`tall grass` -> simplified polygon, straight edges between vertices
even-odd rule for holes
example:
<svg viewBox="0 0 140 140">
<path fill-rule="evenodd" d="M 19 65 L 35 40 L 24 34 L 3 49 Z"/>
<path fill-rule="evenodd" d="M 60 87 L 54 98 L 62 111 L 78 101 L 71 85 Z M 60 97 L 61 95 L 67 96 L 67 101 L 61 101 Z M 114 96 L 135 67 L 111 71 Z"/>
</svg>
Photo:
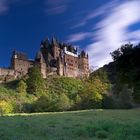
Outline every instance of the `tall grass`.
<svg viewBox="0 0 140 140">
<path fill-rule="evenodd" d="M 28 114 L 19 114 L 11 116 L 0 117 L 0 140 L 102 140 L 100 139 L 109 140 L 139 140 L 140 138 L 140 122 L 139 118 L 140 114 L 140 109 L 137 109 L 133 110 L 92 110 L 73 112 L 52 113 Z"/>
</svg>

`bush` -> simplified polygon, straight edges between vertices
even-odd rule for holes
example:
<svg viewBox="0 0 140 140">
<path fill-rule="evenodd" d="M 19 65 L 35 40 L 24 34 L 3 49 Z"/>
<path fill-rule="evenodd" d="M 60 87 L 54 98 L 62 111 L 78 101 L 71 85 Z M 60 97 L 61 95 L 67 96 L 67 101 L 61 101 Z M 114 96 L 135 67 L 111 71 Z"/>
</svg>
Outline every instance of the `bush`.
<svg viewBox="0 0 140 140">
<path fill-rule="evenodd" d="M 63 111 L 71 109 L 69 108 L 71 107 L 69 98 L 64 94 L 60 94 L 62 95 L 51 95 L 41 96 L 36 102 L 35 100 L 34 106 L 34 108 L 33 106 L 35 112 L 40 112 L 55 111 Z"/>
<path fill-rule="evenodd" d="M 102 96 L 94 86 L 90 83 L 85 83 L 85 87 L 83 91 L 82 89 L 79 93 L 80 96 L 82 100 L 81 104 L 82 108 L 83 109 L 91 109 L 98 108 L 102 108 L 102 101 L 103 97 Z"/>
<path fill-rule="evenodd" d="M 20 80 L 17 86 L 17 91 L 18 93 L 25 94 L 26 92 L 27 87 L 26 83 L 22 80 Z"/>
<path fill-rule="evenodd" d="M 58 107 L 59 112 L 60 111 L 64 111 L 69 110 L 71 106 L 70 104 L 70 100 L 63 92 L 59 97 L 57 105 Z"/>
<path fill-rule="evenodd" d="M 28 73 L 29 77 L 27 80 L 27 92 L 30 94 L 35 95 L 39 97 L 43 95 L 44 95 L 44 94 L 46 91 L 46 89 L 43 77 L 42 76 L 40 69 L 37 67 L 34 67 L 30 68 Z"/>
<path fill-rule="evenodd" d="M 13 111 L 13 107 L 11 103 L 9 102 L 7 102 L 3 100 L 1 101 L 0 102 L 0 115 L 3 116 L 5 114 L 12 113 Z"/>
<path fill-rule="evenodd" d="M 38 98 L 38 100 L 33 103 L 33 111 L 36 112 L 45 112 L 49 111 L 50 102 L 49 97 L 45 96 L 42 96 Z"/>
</svg>

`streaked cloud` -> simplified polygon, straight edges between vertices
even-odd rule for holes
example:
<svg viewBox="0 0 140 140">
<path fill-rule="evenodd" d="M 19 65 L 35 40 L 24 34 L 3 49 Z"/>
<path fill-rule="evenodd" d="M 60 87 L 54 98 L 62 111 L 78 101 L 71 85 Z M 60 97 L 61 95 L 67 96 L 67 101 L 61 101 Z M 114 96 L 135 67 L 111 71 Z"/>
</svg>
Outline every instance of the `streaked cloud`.
<svg viewBox="0 0 140 140">
<path fill-rule="evenodd" d="M 24 4 L 24 3 L 27 4 L 31 2 L 31 0 L 26 1 L 16 0 L 0 0 L 0 15 L 7 14 L 9 11 L 12 5 L 17 3 Z"/>
<path fill-rule="evenodd" d="M 133 44 L 137 44 L 140 43 L 140 30 L 136 30 L 136 31 L 129 32 L 129 34 L 127 36 L 128 40 L 130 40 Z"/>
<path fill-rule="evenodd" d="M 108 9 L 109 11 L 110 9 L 110 8 L 114 6 L 116 3 L 117 5 L 118 0 L 112 0 L 114 1 L 110 1 L 108 2 L 104 5 L 100 7 L 95 10 L 93 10 L 89 12 L 88 13 L 85 17 L 84 19 L 83 19 L 79 22 L 72 26 L 71 29 L 72 29 L 84 26 L 91 20 L 92 20 L 97 17 L 105 14 L 107 10 L 108 12 L 109 13 Z"/>
<path fill-rule="evenodd" d="M 8 2 L 7 0 L 0 0 L 0 14 L 3 14 L 7 12 L 9 8 L 7 1 Z"/>
<path fill-rule="evenodd" d="M 93 41 L 91 44 L 87 45 L 86 49 L 89 54 L 90 58 L 90 65 L 93 66 L 98 66 L 100 67 L 108 63 L 113 60 L 111 59 L 110 53 L 119 47 L 123 44 L 128 42 L 131 41 L 137 43 L 140 39 L 140 30 L 133 31 L 129 30 L 129 27 L 139 22 L 140 22 L 140 11 L 139 4 L 140 6 L 140 1 L 138 0 L 128 1 L 130 0 L 121 1 L 117 0 L 119 1 L 112 2 L 108 5 L 103 7 L 96 10 L 96 12 L 87 15 L 86 19 L 83 20 L 84 23 L 85 21 L 85 25 L 96 17 L 103 15 L 103 17 L 93 28 L 97 29 L 96 31 L 92 33 L 92 38 L 91 36 L 87 39 L 93 39 Z M 79 40 L 88 37 L 86 36 L 80 38 L 76 38 L 78 36 L 73 36 L 73 40 L 71 41 L 75 41 L 79 39 Z"/>
<path fill-rule="evenodd" d="M 72 43 L 81 41 L 92 36 L 92 32 L 79 32 L 81 33 L 76 33 L 69 36 L 67 40 L 67 42 Z"/>
<path fill-rule="evenodd" d="M 46 11 L 47 15 L 55 15 L 63 13 L 67 10 L 68 6 L 68 2 L 69 4 L 70 0 L 45 0 L 45 2 L 47 10 Z"/>
</svg>

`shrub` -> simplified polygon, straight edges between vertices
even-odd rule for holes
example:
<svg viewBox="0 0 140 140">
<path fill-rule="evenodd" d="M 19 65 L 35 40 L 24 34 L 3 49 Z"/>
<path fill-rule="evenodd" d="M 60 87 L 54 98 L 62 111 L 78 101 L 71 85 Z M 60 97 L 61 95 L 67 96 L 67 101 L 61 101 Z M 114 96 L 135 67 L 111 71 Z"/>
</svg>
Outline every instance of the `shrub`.
<svg viewBox="0 0 140 140">
<path fill-rule="evenodd" d="M 69 110 L 71 106 L 70 104 L 70 100 L 63 92 L 59 97 L 57 105 L 58 106 L 58 110 L 61 111 Z"/>
<path fill-rule="evenodd" d="M 42 97 L 39 97 L 37 101 L 34 102 L 33 106 L 33 110 L 36 112 L 44 112 L 49 111 L 50 102 L 49 97 L 45 96 L 40 96 Z"/>
<path fill-rule="evenodd" d="M 1 101 L 0 102 L 0 115 L 3 116 L 5 114 L 12 113 L 13 111 L 13 107 L 11 103 L 3 100 Z"/>
<path fill-rule="evenodd" d="M 85 83 L 85 87 L 83 91 L 82 89 L 79 93 L 80 96 L 82 100 L 81 105 L 82 105 L 82 109 L 89 109 L 98 108 L 102 108 L 102 101 L 103 97 L 102 96 L 91 83 Z"/>
<path fill-rule="evenodd" d="M 27 91 L 30 95 L 31 94 L 35 95 L 39 97 L 43 95 L 44 95 L 44 94 L 46 90 L 46 89 L 43 77 L 42 76 L 40 69 L 37 67 L 33 67 L 29 69 L 29 74 L 28 72 L 29 78 L 27 80 Z"/>
<path fill-rule="evenodd" d="M 26 83 L 22 80 L 20 80 L 17 86 L 17 91 L 18 93 L 25 94 L 26 92 L 27 87 Z"/>
</svg>

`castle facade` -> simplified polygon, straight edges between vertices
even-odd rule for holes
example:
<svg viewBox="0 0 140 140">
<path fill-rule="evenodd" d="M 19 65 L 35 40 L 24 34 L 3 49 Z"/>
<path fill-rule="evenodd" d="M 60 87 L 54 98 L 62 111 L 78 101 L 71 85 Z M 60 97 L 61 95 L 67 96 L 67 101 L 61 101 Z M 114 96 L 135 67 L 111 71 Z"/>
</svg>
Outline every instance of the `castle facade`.
<svg viewBox="0 0 140 140">
<path fill-rule="evenodd" d="M 21 52 L 14 51 L 12 55 L 11 61 L 11 65 L 9 69 L 0 68 L 0 76 L 4 76 L 9 75 L 16 77 L 15 78 L 19 76 L 23 76 L 27 74 L 30 67 L 38 66 L 39 67 L 44 78 L 48 77 L 47 76 L 47 75 L 56 74 L 61 76 L 70 77 L 75 77 L 73 78 L 80 77 L 88 77 L 89 73 L 89 67 L 88 58 L 88 54 L 84 51 L 78 52 L 77 48 L 76 48 L 71 45 L 64 43 L 60 43 L 57 39 L 53 37 L 51 41 L 48 40 L 50 39 L 46 39 L 41 42 L 40 49 L 37 53 L 34 60 L 32 60 L 28 59 L 27 55 Z"/>
</svg>

